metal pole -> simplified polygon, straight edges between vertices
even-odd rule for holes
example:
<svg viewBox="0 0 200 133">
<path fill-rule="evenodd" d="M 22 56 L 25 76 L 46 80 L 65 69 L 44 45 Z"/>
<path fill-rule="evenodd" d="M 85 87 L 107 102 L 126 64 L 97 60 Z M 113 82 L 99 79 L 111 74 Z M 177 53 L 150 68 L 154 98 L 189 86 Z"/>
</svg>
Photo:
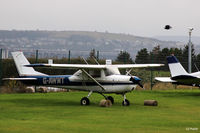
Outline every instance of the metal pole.
<svg viewBox="0 0 200 133">
<path fill-rule="evenodd" d="M 68 63 L 70 63 L 71 51 L 69 49 L 68 56 Z"/>
<path fill-rule="evenodd" d="M 38 50 L 36 50 L 36 58 L 35 63 L 38 63 Z"/>
<path fill-rule="evenodd" d="M 36 56 L 35 63 L 38 63 L 38 50 L 36 50 Z M 35 90 L 35 94 L 37 91 L 37 86 L 35 86 L 35 89 L 34 87 Z"/>
<path fill-rule="evenodd" d="M 191 58 L 192 54 L 191 47 L 191 35 L 193 28 L 189 28 L 189 37 L 188 50 L 188 72 L 191 73 L 192 72 L 191 69 L 191 64 L 192 62 Z"/>
<path fill-rule="evenodd" d="M 2 85 L 2 52 L 3 50 L 1 48 L 0 55 L 0 85 Z"/>
<path fill-rule="evenodd" d="M 189 37 L 188 50 L 188 72 L 191 73 L 191 32 L 189 32 Z"/>
<path fill-rule="evenodd" d="M 97 51 L 97 60 L 99 60 L 99 51 Z"/>
<path fill-rule="evenodd" d="M 150 79 L 151 77 L 150 82 L 151 80 L 151 91 L 153 87 L 153 79 L 152 81 L 153 77 L 153 72 L 151 67 Z M 152 52 L 151 58 L 152 64 L 153 62 L 153 54 Z"/>
</svg>

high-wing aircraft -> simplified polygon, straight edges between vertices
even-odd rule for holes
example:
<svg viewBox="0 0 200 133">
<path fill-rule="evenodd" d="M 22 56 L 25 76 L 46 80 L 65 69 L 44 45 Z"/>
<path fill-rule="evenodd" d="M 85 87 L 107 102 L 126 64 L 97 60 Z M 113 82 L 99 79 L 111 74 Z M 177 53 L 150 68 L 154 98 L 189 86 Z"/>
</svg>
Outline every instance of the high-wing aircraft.
<svg viewBox="0 0 200 133">
<path fill-rule="evenodd" d="M 106 93 L 114 93 L 123 95 L 123 100 L 122 105 L 127 106 L 130 104 L 125 95 L 128 92 L 130 92 L 135 89 L 137 85 L 144 87 L 140 83 L 141 79 L 136 76 L 129 75 L 132 68 L 151 67 L 156 67 L 163 66 L 163 64 L 138 64 L 116 65 L 110 65 L 112 64 L 103 65 L 97 64 L 99 65 L 77 64 L 30 64 L 22 52 L 12 52 L 12 55 L 19 74 L 19 78 L 7 78 L 4 80 L 18 80 L 28 85 L 47 86 L 54 87 L 54 86 L 62 88 L 78 90 L 83 91 L 89 91 L 88 96 L 81 98 L 81 105 L 89 105 L 90 103 L 89 96 L 94 92 L 98 93 L 105 97 L 106 100 L 110 100 L 113 104 L 114 102 L 113 97 L 103 95 Z M 48 75 L 34 70 L 33 67 L 53 67 L 69 69 L 78 69 L 73 75 Z M 119 69 L 129 69 L 126 75 L 121 75 Z"/>
<path fill-rule="evenodd" d="M 189 73 L 185 71 L 185 70 L 178 60 L 175 56 L 168 56 L 167 58 L 169 69 L 170 69 L 171 77 L 156 77 L 155 79 L 162 82 L 166 82 L 167 84 L 167 82 L 179 85 L 183 85 L 196 86 L 200 87 L 200 70 L 199 72 Z"/>
</svg>

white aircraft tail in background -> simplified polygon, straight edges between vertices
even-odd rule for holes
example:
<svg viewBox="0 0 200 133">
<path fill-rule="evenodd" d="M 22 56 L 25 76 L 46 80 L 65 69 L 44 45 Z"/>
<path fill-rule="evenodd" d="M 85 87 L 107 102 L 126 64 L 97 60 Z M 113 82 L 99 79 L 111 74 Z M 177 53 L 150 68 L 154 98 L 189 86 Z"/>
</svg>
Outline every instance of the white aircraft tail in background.
<svg viewBox="0 0 200 133">
<path fill-rule="evenodd" d="M 200 87 L 200 72 L 189 73 L 185 71 L 185 70 L 178 60 L 175 56 L 168 56 L 167 59 L 169 68 L 171 75 L 171 77 L 156 77 L 155 79 L 162 82 L 170 82 L 174 84 L 181 85 L 197 86 Z"/>
<path fill-rule="evenodd" d="M 174 77 L 180 75 L 189 75 L 185 70 L 178 60 L 175 56 L 169 56 L 168 58 L 167 56 L 168 65 L 170 70 L 171 76 L 172 77 Z"/>
</svg>

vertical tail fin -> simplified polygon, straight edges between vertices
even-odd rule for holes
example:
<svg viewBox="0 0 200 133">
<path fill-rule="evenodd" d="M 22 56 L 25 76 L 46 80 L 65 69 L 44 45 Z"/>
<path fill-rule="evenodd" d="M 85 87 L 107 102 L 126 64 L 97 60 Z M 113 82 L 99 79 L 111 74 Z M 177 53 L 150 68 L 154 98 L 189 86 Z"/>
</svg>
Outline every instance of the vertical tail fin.
<svg viewBox="0 0 200 133">
<path fill-rule="evenodd" d="M 172 77 L 180 75 L 188 75 L 188 74 L 178 60 L 175 56 L 169 56 L 167 57 L 168 65 L 170 70 L 171 76 Z"/>
<path fill-rule="evenodd" d="M 36 71 L 31 67 L 27 67 L 23 66 L 26 65 L 30 64 L 29 62 L 24 55 L 23 52 L 12 52 L 12 56 L 13 56 L 16 67 L 19 74 L 19 76 L 31 76 L 42 75 L 46 75 L 44 74 Z"/>
</svg>

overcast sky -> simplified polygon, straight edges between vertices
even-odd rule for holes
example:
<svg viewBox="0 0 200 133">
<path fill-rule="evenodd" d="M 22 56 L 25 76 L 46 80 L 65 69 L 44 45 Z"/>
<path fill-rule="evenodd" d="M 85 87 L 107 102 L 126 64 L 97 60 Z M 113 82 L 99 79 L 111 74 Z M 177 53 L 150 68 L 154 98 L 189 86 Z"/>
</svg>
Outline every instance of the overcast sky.
<svg viewBox="0 0 200 133">
<path fill-rule="evenodd" d="M 106 31 L 114 33 L 122 33 L 131 34 L 139 36 L 148 36 L 148 37 L 160 35 L 188 35 L 188 31 L 187 27 L 194 27 L 193 35 L 198 36 L 200 35 L 200 0 L 0 0 L 0 30 L 10 30 L 14 29 L 19 30 L 63 30 L 90 31 L 98 31 L 102 32 Z M 171 25 L 173 28 L 168 31 L 163 28 L 167 24 Z"/>
</svg>

